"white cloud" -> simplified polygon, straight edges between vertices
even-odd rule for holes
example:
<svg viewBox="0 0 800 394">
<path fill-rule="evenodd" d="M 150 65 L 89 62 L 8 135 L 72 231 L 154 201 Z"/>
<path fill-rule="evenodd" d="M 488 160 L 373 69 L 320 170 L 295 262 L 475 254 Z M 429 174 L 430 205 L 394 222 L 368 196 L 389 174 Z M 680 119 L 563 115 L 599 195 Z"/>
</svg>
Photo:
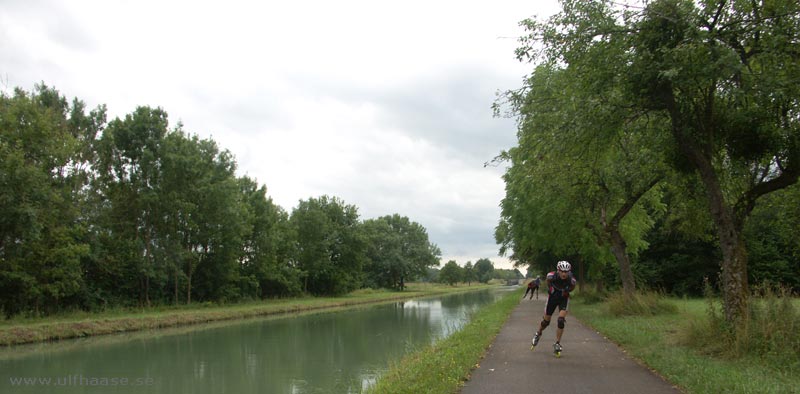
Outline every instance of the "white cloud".
<svg viewBox="0 0 800 394">
<path fill-rule="evenodd" d="M 362 218 L 398 213 L 424 225 L 444 253 L 444 262 L 454 257 L 460 264 L 487 256 L 503 267 L 505 259 L 497 257 L 493 237 L 503 191 L 500 168 L 484 168 L 482 164 L 516 141 L 513 121 L 493 118 L 490 109 L 496 91 L 518 87 L 529 67 L 514 60 L 515 36 L 522 34 L 517 22 L 536 13 L 546 15 L 555 10 L 556 1 L 540 2 L 501 0 L 493 2 L 434 1 L 378 2 L 365 0 L 256 2 L 242 1 L 93 1 L 73 2 L 9 0 L 0 18 L 0 75 L 11 85 L 30 89 L 39 80 L 57 87 L 64 95 L 81 97 L 90 106 L 107 103 L 111 116 L 122 116 L 140 105 L 160 106 L 169 112 L 173 125 L 181 119 L 187 131 L 212 138 L 237 157 L 239 172 L 258 179 L 277 203 L 290 210 L 299 200 L 328 193 L 359 207 Z"/>
</svg>

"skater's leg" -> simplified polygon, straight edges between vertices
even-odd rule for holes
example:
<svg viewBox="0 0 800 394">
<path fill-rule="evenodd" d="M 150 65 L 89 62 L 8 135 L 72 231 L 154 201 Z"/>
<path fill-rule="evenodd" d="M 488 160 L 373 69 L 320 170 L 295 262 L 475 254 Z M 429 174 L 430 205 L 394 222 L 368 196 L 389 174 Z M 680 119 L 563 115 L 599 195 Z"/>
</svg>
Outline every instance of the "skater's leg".
<svg viewBox="0 0 800 394">
<path fill-rule="evenodd" d="M 561 310 L 559 313 L 558 323 L 556 333 L 556 343 L 560 343 L 561 338 L 564 330 L 565 323 L 565 319 L 567 315 L 567 310 Z"/>
<path fill-rule="evenodd" d="M 537 332 L 540 337 L 543 331 L 548 326 L 549 326 L 552 316 L 550 315 L 544 315 L 539 328 Z"/>
</svg>

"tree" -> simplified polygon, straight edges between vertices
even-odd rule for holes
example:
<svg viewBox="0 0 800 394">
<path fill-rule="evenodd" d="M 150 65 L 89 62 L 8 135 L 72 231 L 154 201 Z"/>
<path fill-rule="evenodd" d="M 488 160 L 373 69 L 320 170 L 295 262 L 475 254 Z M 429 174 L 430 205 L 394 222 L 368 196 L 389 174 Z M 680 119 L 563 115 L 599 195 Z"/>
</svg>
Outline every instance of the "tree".
<svg viewBox="0 0 800 394">
<path fill-rule="evenodd" d="M 524 254 L 536 254 L 547 251 L 560 255 L 581 255 L 594 259 L 603 259 L 607 253 L 597 250 L 598 246 L 610 249 L 617 263 L 623 288 L 628 294 L 634 292 L 635 284 L 629 253 L 636 253 L 645 246 L 643 238 L 654 222 L 652 215 L 658 214 L 660 207 L 658 186 L 667 174 L 664 153 L 650 148 L 662 144 L 667 124 L 663 120 L 639 118 L 622 99 L 618 84 L 596 84 L 580 69 L 547 62 L 537 67 L 522 89 L 508 92 L 505 96 L 511 106 L 512 113 L 519 117 L 518 146 L 500 155 L 498 159 L 512 161 L 505 175 L 506 196 L 501 203 L 503 230 L 496 233 L 496 238 L 503 246 L 501 252 L 510 247 L 514 250 L 513 257 L 517 259 Z M 608 49 L 602 55 L 618 58 L 624 54 Z"/>
<path fill-rule="evenodd" d="M 176 173 L 184 177 L 186 188 L 178 192 L 181 200 L 191 207 L 194 212 L 184 212 L 189 218 L 191 224 L 183 243 L 186 252 L 185 271 L 187 282 L 186 302 L 191 303 L 193 292 L 196 292 L 200 299 L 224 301 L 239 299 L 238 289 L 239 279 L 239 263 L 242 252 L 243 238 L 247 235 L 246 210 L 235 174 L 236 166 L 235 160 L 229 151 L 220 149 L 214 140 L 206 139 L 199 139 L 196 135 L 188 136 L 179 128 L 168 135 L 165 145 L 165 150 L 171 147 L 173 140 L 182 146 L 177 160 L 182 161 L 181 170 Z M 163 157 L 164 177 L 170 156 L 167 150 Z M 193 281 L 195 273 L 197 281 Z"/>
<path fill-rule="evenodd" d="M 83 103 L 76 99 L 70 104 L 57 90 L 40 84 L 30 93 L 17 88 L 12 97 L 0 92 L 0 309 L 9 315 L 26 310 L 52 312 L 69 303 L 77 304 L 85 292 L 82 262 L 90 253 L 86 235 L 88 224 L 84 215 L 87 206 L 85 189 L 88 183 L 88 167 L 96 134 L 105 124 L 105 107 L 100 107 L 87 114 Z"/>
<path fill-rule="evenodd" d="M 476 276 L 478 281 L 482 283 L 486 283 L 493 278 L 494 265 L 490 260 L 485 258 L 480 258 L 482 259 L 477 260 L 474 266 Z"/>
<path fill-rule="evenodd" d="M 262 298 L 273 296 L 288 296 L 300 293 L 302 289 L 299 270 L 291 266 L 290 262 L 293 239 L 289 223 L 289 216 L 281 207 L 274 204 L 271 198 L 267 197 L 267 190 L 265 186 L 260 186 L 253 180 L 247 177 L 239 178 L 240 189 L 247 212 L 247 231 L 244 237 L 243 250 L 240 256 L 241 279 L 242 295 Z"/>
<path fill-rule="evenodd" d="M 185 303 L 191 303 L 193 292 L 199 291 L 201 299 L 225 300 L 238 298 L 238 261 L 246 228 L 244 224 L 245 211 L 235 174 L 236 163 L 229 151 L 220 150 L 214 141 L 186 135 L 180 125 L 171 131 L 168 126 L 168 115 L 161 109 L 140 107 L 124 118 L 112 120 L 100 139 L 96 164 L 97 178 L 93 188 L 95 204 L 99 207 L 96 212 L 96 249 L 104 252 L 95 260 L 97 280 L 112 282 L 111 293 L 138 292 L 139 305 L 150 305 L 154 291 L 157 298 L 168 294 L 168 278 L 172 278 L 173 302 L 178 303 L 178 293 L 181 283 L 185 290 Z"/>
<path fill-rule="evenodd" d="M 800 237 L 796 236 L 800 233 L 800 184 L 796 184 L 791 187 L 771 194 L 760 200 L 754 209 L 744 231 L 746 236 L 749 261 L 749 281 L 779 283 L 789 287 L 796 291 L 800 289 Z"/>
<path fill-rule="evenodd" d="M 98 275 L 112 274 L 110 292 L 136 292 L 139 305 L 150 305 L 151 282 L 162 275 L 165 267 L 157 264 L 154 246 L 160 221 L 158 192 L 161 178 L 160 165 L 162 145 L 168 130 L 168 118 L 166 112 L 159 108 L 140 107 L 123 119 L 116 118 L 110 122 L 98 142 L 98 155 L 94 166 L 98 174 L 93 189 L 94 202 L 99 207 L 96 212 L 99 226 L 96 230 L 98 247 L 109 254 L 98 257 L 97 266 L 113 265 L 112 267 L 98 268 Z"/>
<path fill-rule="evenodd" d="M 322 196 L 301 201 L 290 216 L 290 222 L 297 237 L 294 261 L 305 277 L 304 290 L 317 295 L 341 295 L 358 288 L 363 282 L 363 267 L 366 262 L 366 244 L 358 217 L 357 207 L 347 204 L 335 197 Z"/>
<path fill-rule="evenodd" d="M 463 279 L 463 269 L 453 260 L 449 260 L 441 270 L 439 274 L 439 278 L 440 282 L 448 284 L 452 286 L 454 285 Z"/>
<path fill-rule="evenodd" d="M 426 229 L 418 223 L 411 221 L 406 217 L 396 214 L 368 220 L 363 223 L 363 232 L 366 238 L 368 262 L 365 267 L 366 281 L 376 286 L 404 290 L 406 280 L 425 276 L 428 267 L 437 266 L 441 253 L 436 245 L 429 241 Z"/>
<path fill-rule="evenodd" d="M 469 287 L 470 284 L 471 286 L 471 281 L 476 280 L 477 276 L 475 270 L 471 261 L 469 261 L 464 265 L 463 270 L 463 280 L 467 282 Z"/>
<path fill-rule="evenodd" d="M 619 83 L 630 107 L 644 116 L 665 117 L 669 123 L 670 143 L 655 148 L 674 153 L 673 166 L 680 170 L 696 172 L 704 185 L 709 209 L 716 227 L 722 253 L 722 286 L 726 321 L 734 323 L 747 316 L 748 274 L 743 227 L 758 198 L 795 183 L 800 173 L 800 130 L 798 117 L 800 86 L 795 79 L 800 69 L 796 47 L 800 34 L 800 5 L 792 0 L 771 2 L 664 0 L 653 1 L 640 10 L 608 0 L 591 2 L 565 0 L 562 12 L 543 23 L 528 20 L 523 23 L 531 33 L 523 39 L 518 54 L 520 58 L 534 60 L 543 55 L 548 61 L 584 71 L 574 75 L 596 84 Z M 602 54 L 611 54 L 606 62 Z M 620 62 L 617 53 L 625 54 Z"/>
</svg>

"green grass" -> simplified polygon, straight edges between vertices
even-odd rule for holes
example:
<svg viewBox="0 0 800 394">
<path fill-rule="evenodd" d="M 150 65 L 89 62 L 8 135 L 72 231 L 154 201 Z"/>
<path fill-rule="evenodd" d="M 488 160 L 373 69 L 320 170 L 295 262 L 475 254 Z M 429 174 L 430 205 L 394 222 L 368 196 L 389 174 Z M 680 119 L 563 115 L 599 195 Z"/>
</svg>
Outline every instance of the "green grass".
<svg viewBox="0 0 800 394">
<path fill-rule="evenodd" d="M 708 304 L 707 300 L 665 299 L 675 307 L 675 312 L 641 316 L 614 316 L 610 313 L 608 303 L 585 304 L 577 296 L 575 302 L 569 306 L 575 316 L 624 348 L 631 355 L 689 393 L 797 393 L 800 389 L 800 357 L 794 357 L 794 364 L 776 363 L 769 355 L 750 353 L 734 358 L 722 355 L 709 354 L 708 348 L 687 337 L 691 325 L 708 321 Z M 798 300 L 794 300 L 795 309 L 799 306 Z"/>
<path fill-rule="evenodd" d="M 241 319 L 260 316 L 345 307 L 385 302 L 392 302 L 397 300 L 484 289 L 494 286 L 482 285 L 466 285 L 452 286 L 424 283 L 408 284 L 406 291 L 401 292 L 385 290 L 359 290 L 342 297 L 309 297 L 278 299 L 227 305 L 197 304 L 188 306 L 164 307 L 141 309 L 115 309 L 99 313 L 75 312 L 40 318 L 17 318 L 0 321 L 0 346 L 118 333 L 150 329 L 156 329 L 227 320 Z"/>
<path fill-rule="evenodd" d="M 392 364 L 387 372 L 383 374 L 368 392 L 372 394 L 397 393 L 453 393 L 458 391 L 482 357 L 513 309 L 518 304 L 521 291 L 515 291 L 508 294 L 495 303 L 479 310 L 463 328 L 450 336 L 422 349 L 409 354 L 397 362 Z"/>
</svg>

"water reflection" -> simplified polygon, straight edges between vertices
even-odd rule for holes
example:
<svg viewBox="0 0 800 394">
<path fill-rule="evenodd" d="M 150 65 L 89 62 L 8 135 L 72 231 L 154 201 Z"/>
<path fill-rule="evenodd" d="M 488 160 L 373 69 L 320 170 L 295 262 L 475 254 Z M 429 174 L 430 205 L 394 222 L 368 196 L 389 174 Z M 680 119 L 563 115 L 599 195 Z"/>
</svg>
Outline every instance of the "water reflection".
<svg viewBox="0 0 800 394">
<path fill-rule="evenodd" d="M 2 355 L 15 349 L 0 350 L 0 392 L 43 393 L 286 393 L 357 393 L 373 384 L 391 360 L 399 359 L 404 353 L 448 335 L 462 326 L 472 312 L 502 296 L 499 291 L 482 291 L 430 299 L 415 300 L 351 310 L 278 319 L 261 319 L 203 329 L 182 332 L 178 335 L 140 335 L 129 340 L 96 344 L 65 349 L 63 344 L 52 346 L 36 345 L 36 351 L 20 356 Z M 71 384 L 55 385 L 69 376 L 75 376 Z M 24 381 L 20 378 L 39 379 Z"/>
</svg>

